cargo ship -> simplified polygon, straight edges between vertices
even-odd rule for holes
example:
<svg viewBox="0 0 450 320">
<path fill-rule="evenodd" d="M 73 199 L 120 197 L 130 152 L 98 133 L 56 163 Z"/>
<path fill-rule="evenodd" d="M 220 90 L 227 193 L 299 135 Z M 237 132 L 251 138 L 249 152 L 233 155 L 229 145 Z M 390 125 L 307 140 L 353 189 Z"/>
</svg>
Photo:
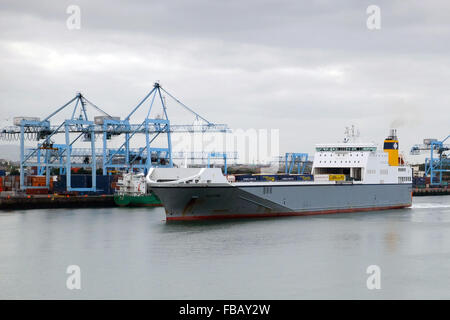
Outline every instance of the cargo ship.
<svg viewBox="0 0 450 320">
<path fill-rule="evenodd" d="M 114 202 L 119 206 L 124 207 L 128 206 L 133 207 L 153 207 L 162 206 L 160 199 L 152 192 L 147 192 L 147 187 L 145 175 L 143 173 L 135 174 L 129 173 L 125 173 L 122 178 L 118 180 L 117 185 L 118 189 L 114 196 Z"/>
<path fill-rule="evenodd" d="M 167 221 L 176 220 L 188 220 L 273 217 L 358 212 L 404 208 L 412 205 L 412 169 L 403 160 L 398 151 L 399 144 L 396 131 L 392 130 L 384 142 L 383 149 L 379 151 L 376 143 L 358 143 L 354 137 L 346 137 L 342 143 L 317 144 L 310 179 L 306 179 L 301 175 L 292 176 L 288 180 L 286 175 L 280 176 L 274 175 L 272 181 L 262 181 L 260 177 L 254 181 L 241 181 L 235 176 L 224 176 L 219 168 L 152 168 L 146 178 L 149 187 L 161 200 L 165 208 Z"/>
</svg>

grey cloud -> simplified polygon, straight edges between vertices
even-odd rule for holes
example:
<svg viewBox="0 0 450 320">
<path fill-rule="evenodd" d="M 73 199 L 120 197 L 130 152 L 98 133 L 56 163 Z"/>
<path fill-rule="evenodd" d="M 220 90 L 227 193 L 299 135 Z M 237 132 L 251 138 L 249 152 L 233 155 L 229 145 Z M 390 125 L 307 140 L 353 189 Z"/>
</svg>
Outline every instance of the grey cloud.
<svg viewBox="0 0 450 320">
<path fill-rule="evenodd" d="M 314 143 L 333 141 L 343 133 L 343 126 L 356 123 L 368 139 L 381 141 L 391 123 L 398 123 L 403 148 L 421 141 L 424 135 L 440 137 L 448 134 L 450 62 L 448 57 L 450 32 L 448 1 L 377 1 L 382 13 L 382 29 L 370 32 L 366 27 L 366 9 L 373 1 L 181 1 L 41 1 L 37 2 L 3 1 L 0 5 L 0 61 L 2 68 L 0 79 L 1 109 L 6 118 L 21 114 L 46 115 L 81 90 L 93 102 L 122 117 L 150 90 L 154 81 L 159 80 L 170 91 L 212 121 L 240 128 L 281 128 L 281 151 L 311 151 Z M 72 4 L 80 5 L 82 14 L 81 30 L 69 31 L 66 27 L 66 7 Z M 169 111 L 175 122 L 188 121 L 175 105 L 169 101 Z M 438 116 L 427 116 L 432 109 Z"/>
</svg>

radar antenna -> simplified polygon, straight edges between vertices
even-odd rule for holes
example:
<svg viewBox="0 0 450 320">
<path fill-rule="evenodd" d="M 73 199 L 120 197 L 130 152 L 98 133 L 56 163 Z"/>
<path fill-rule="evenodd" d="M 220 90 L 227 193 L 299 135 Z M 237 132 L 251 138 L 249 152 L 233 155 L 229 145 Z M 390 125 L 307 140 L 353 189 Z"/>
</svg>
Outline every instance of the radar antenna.
<svg viewBox="0 0 450 320">
<path fill-rule="evenodd" d="M 355 142 L 360 135 L 360 133 L 359 129 L 355 128 L 355 127 L 353 124 L 350 129 L 350 127 L 345 127 L 345 130 L 344 135 L 345 133 L 344 141 L 342 142 L 347 143 L 352 141 Z"/>
</svg>

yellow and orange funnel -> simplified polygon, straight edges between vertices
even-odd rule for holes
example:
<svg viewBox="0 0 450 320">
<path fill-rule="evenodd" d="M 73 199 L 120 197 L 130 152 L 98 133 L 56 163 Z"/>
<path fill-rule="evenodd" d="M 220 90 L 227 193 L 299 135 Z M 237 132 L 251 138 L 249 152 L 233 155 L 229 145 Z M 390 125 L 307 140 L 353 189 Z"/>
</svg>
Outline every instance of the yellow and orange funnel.
<svg viewBox="0 0 450 320">
<path fill-rule="evenodd" d="M 390 166 L 398 166 L 399 164 L 399 151 L 398 153 L 399 144 L 397 136 L 396 129 L 391 129 L 390 135 L 384 140 L 384 145 L 383 150 L 388 153 L 388 162 Z"/>
</svg>

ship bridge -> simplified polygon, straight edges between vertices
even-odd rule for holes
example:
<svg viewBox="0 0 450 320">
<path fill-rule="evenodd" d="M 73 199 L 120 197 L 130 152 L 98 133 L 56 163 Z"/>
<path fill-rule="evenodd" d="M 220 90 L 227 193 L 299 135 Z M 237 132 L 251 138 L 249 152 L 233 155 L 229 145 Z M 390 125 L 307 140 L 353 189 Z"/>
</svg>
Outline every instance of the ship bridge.
<svg viewBox="0 0 450 320">
<path fill-rule="evenodd" d="M 350 181 L 360 181 L 362 180 L 370 158 L 376 155 L 379 160 L 384 161 L 387 159 L 387 155 L 383 153 L 377 153 L 377 145 L 370 143 L 335 143 L 333 144 L 322 144 L 316 145 L 316 152 L 313 164 L 313 173 L 316 178 L 320 179 L 320 175 L 341 175 L 345 177 L 341 178 Z"/>
</svg>

